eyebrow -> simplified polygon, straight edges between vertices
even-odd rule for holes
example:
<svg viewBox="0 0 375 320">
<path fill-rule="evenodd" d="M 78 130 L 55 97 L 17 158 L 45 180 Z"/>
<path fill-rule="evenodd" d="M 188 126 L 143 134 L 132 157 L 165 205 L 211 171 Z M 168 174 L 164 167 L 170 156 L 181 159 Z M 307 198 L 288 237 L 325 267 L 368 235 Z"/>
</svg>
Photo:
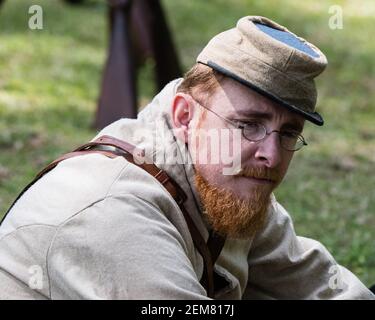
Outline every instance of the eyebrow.
<svg viewBox="0 0 375 320">
<path fill-rule="evenodd" d="M 254 119 L 270 120 L 272 119 L 272 115 L 270 113 L 258 111 L 250 110 L 238 110 L 237 113 L 241 116 Z M 294 130 L 300 133 L 303 130 L 303 126 L 296 122 L 289 122 L 284 124 L 283 123 L 282 129 L 287 129 Z M 247 119 L 242 119 L 245 120 Z"/>
<path fill-rule="evenodd" d="M 270 113 L 258 111 L 250 110 L 238 110 L 237 113 L 242 116 L 247 117 L 259 119 L 271 120 L 272 119 L 272 115 Z"/>
</svg>

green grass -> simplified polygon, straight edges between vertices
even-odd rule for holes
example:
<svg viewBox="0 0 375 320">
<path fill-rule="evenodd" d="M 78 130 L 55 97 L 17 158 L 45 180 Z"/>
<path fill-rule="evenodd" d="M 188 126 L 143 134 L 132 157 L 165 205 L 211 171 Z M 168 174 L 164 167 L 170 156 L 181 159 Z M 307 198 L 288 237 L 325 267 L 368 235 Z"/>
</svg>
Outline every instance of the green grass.
<svg viewBox="0 0 375 320">
<path fill-rule="evenodd" d="M 319 95 L 319 111 L 324 114 L 326 125 L 320 128 L 308 124 L 305 135 L 310 145 L 297 154 L 284 183 L 277 191 L 277 197 L 294 218 L 297 234 L 317 239 L 327 246 L 337 260 L 355 273 L 367 285 L 375 283 L 375 196 L 375 92 L 375 42 L 371 41 L 370 32 L 375 29 L 375 4 L 372 0 L 354 1 L 312 1 L 285 0 L 282 5 L 277 0 L 232 0 L 190 1 L 164 0 L 164 4 L 181 60 L 185 70 L 192 64 L 199 51 L 214 34 L 232 26 L 239 17 L 249 14 L 262 15 L 273 18 L 319 46 L 328 57 L 329 67 L 318 81 Z M 97 133 L 91 127 L 94 117 L 107 42 L 106 7 L 103 0 L 88 0 L 84 6 L 68 6 L 61 1 L 53 0 L 7 0 L 0 9 L 0 217 L 19 192 L 43 166 L 61 154 L 92 138 Z M 153 61 L 149 61 L 139 74 L 140 107 L 152 98 L 155 86 L 152 81 Z M 33 4 L 40 4 L 44 10 L 44 30 L 28 30 L 28 7 Z M 332 30 L 328 28 L 329 5 L 342 5 L 344 16 L 344 30 Z"/>
</svg>

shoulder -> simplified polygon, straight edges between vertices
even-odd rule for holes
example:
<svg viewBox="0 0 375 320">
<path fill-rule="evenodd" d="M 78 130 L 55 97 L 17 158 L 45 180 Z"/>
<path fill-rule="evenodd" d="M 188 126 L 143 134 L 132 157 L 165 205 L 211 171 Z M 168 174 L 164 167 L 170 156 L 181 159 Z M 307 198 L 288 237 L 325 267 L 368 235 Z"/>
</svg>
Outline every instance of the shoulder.
<svg viewBox="0 0 375 320">
<path fill-rule="evenodd" d="M 126 160 L 119 157 L 114 159 L 108 158 L 100 154 L 88 154 L 67 159 L 59 163 L 56 167 L 34 183 L 22 196 L 13 207 L 2 224 L 1 228 L 3 232 L 11 232 L 10 228 L 18 228 L 25 225 L 42 224 L 56 226 L 66 219 L 93 203 L 105 198 L 111 187 L 126 168 L 128 164 Z"/>
<path fill-rule="evenodd" d="M 147 294 L 151 296 L 160 296 L 163 286 L 172 279 L 174 283 L 182 286 L 187 278 L 191 279 L 195 277 L 194 260 L 184 237 L 157 207 L 152 203 L 130 193 L 112 195 L 84 210 L 60 225 L 54 237 L 47 254 L 48 269 L 54 296 L 60 292 L 72 292 L 86 298 L 91 295 L 108 296 L 112 297 L 118 294 L 122 297 L 141 297 Z M 66 290 L 65 285 L 80 284 L 85 283 L 85 287 Z M 175 270 L 180 270 L 174 279 Z M 148 288 L 146 293 L 144 287 Z"/>
</svg>

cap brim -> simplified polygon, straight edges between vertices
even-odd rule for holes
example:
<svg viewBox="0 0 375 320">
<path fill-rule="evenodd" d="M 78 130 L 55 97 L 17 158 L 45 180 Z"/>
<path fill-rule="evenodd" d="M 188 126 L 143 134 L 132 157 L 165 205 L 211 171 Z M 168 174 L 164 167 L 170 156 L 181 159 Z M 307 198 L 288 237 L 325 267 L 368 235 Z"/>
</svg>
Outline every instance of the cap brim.
<svg viewBox="0 0 375 320">
<path fill-rule="evenodd" d="M 324 124 L 324 120 L 320 114 L 316 112 L 308 112 L 300 109 L 295 106 L 288 103 L 274 95 L 270 93 L 265 91 L 257 86 L 246 80 L 238 76 L 232 72 L 220 66 L 214 62 L 208 60 L 206 64 L 198 60 L 199 63 L 206 65 L 219 72 L 245 85 L 254 90 L 260 94 L 267 97 L 281 105 L 291 111 L 301 115 L 307 120 L 317 125 L 321 126 Z"/>
</svg>

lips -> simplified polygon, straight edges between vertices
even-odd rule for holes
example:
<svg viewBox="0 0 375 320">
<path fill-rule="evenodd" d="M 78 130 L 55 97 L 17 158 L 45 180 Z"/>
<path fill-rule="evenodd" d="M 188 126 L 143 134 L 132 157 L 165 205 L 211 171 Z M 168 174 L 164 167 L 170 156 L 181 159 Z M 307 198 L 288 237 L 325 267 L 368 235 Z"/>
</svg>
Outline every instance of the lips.
<svg viewBox="0 0 375 320">
<path fill-rule="evenodd" d="M 242 177 L 250 180 L 255 183 L 262 184 L 274 184 L 277 182 L 274 180 L 265 178 L 250 176 L 242 176 Z"/>
<path fill-rule="evenodd" d="M 252 177 L 246 177 L 256 182 L 261 183 L 269 184 L 273 184 L 276 182 L 273 180 L 268 179 L 264 178 Z"/>
<path fill-rule="evenodd" d="M 248 168 L 244 168 L 239 172 L 238 176 L 248 179 L 255 183 L 262 184 L 270 184 L 277 185 L 280 178 L 278 173 L 276 170 L 267 168 L 247 167 Z"/>
</svg>

